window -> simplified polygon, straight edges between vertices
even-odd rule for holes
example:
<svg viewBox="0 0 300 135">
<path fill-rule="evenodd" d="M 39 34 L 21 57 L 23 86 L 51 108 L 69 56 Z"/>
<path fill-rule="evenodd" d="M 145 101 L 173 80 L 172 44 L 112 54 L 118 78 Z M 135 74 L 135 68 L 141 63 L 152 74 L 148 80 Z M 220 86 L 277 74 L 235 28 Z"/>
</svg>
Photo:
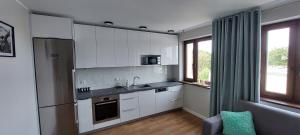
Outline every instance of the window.
<svg viewBox="0 0 300 135">
<path fill-rule="evenodd" d="M 300 34 L 300 20 L 295 20 L 286 22 L 268 25 L 262 27 L 262 55 L 261 60 L 262 64 L 261 71 L 261 96 L 265 98 L 269 98 L 284 101 L 295 103 L 300 102 L 300 85 L 295 82 L 300 82 L 299 78 L 300 74 L 300 59 L 299 55 L 300 49 L 300 42 L 299 38 Z"/>
<path fill-rule="evenodd" d="M 209 86 L 210 85 L 211 71 L 211 64 L 212 46 L 212 42 L 211 37 L 205 37 L 203 38 L 186 41 L 184 43 L 184 81 L 192 82 L 196 82 L 201 85 L 205 86 Z"/>
</svg>

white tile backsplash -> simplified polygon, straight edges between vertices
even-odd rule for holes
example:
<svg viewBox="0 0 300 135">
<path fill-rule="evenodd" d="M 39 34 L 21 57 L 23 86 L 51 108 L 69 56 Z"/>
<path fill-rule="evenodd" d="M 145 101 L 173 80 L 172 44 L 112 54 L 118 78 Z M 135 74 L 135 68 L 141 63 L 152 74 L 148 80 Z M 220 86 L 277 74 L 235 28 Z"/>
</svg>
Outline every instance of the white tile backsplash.
<svg viewBox="0 0 300 135">
<path fill-rule="evenodd" d="M 122 84 L 123 82 L 124 86 L 127 79 L 130 86 L 133 82 L 133 78 L 134 76 L 138 76 L 141 78 L 136 80 L 137 85 L 138 84 L 143 84 L 148 83 L 161 82 L 171 80 L 173 80 L 173 74 L 172 70 L 174 70 L 174 66 L 143 66 L 139 67 L 126 67 L 104 68 L 82 69 L 76 69 L 76 86 L 77 88 L 82 87 L 91 87 L 92 91 L 94 89 L 98 89 L 114 87 L 118 82 Z"/>
</svg>

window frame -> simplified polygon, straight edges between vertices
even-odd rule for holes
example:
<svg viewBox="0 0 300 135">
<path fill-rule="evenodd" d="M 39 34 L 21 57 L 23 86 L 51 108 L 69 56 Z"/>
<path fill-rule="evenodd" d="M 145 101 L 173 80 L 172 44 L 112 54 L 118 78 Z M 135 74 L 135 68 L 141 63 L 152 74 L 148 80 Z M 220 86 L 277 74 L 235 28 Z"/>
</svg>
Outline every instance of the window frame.
<svg viewBox="0 0 300 135">
<path fill-rule="evenodd" d="M 196 83 L 201 86 L 208 87 L 210 86 L 208 86 L 202 85 L 197 83 L 197 81 L 198 83 L 198 42 L 209 40 L 212 40 L 212 36 L 206 36 L 199 38 L 195 39 L 191 39 L 191 40 L 184 41 L 183 48 L 183 57 L 184 69 L 183 67 L 184 71 L 183 75 L 184 77 L 184 81 L 194 83 Z M 193 66 L 192 64 L 193 72 L 193 78 L 187 78 L 187 73 L 186 75 L 187 68 L 186 70 L 187 64 L 187 57 L 186 59 L 187 53 L 187 44 L 191 44 L 189 43 L 193 43 Z"/>
<path fill-rule="evenodd" d="M 298 33 L 300 33 L 299 29 L 300 25 L 299 20 L 291 20 L 293 21 L 289 21 L 272 24 L 262 26 L 261 41 L 262 45 L 261 50 L 261 80 L 260 78 L 261 87 L 260 92 L 261 90 L 261 97 L 271 99 L 288 102 L 295 103 L 295 96 L 294 96 L 296 88 L 295 87 L 295 67 L 297 57 L 296 56 L 297 52 L 297 48 L 300 48 L 300 47 L 295 46 L 297 45 L 297 37 Z M 266 91 L 266 86 L 267 66 L 267 35 L 268 31 L 282 28 L 286 28 L 287 27 L 291 28 L 290 29 L 289 45 L 288 52 L 289 50 L 288 56 L 287 87 L 286 94 L 275 93 Z"/>
</svg>

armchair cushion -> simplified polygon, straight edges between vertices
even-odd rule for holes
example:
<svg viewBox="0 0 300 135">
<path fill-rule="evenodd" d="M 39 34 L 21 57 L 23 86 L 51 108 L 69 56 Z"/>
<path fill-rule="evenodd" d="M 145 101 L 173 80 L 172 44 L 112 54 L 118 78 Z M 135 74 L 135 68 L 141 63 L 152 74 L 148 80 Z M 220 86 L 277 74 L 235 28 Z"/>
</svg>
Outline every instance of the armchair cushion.
<svg viewBox="0 0 300 135">
<path fill-rule="evenodd" d="M 253 122 L 252 116 L 251 112 L 248 111 L 244 112 L 231 112 L 223 111 L 221 112 L 221 116 L 223 123 L 223 134 L 228 135 L 256 135 Z"/>
</svg>

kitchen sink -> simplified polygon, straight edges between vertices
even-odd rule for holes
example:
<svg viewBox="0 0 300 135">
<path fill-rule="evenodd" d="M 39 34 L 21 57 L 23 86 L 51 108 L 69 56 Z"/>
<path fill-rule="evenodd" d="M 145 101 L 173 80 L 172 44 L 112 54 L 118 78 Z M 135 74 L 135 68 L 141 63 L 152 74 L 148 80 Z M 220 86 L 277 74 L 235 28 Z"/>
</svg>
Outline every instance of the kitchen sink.
<svg viewBox="0 0 300 135">
<path fill-rule="evenodd" d="M 145 84 L 141 85 L 137 85 L 137 87 L 141 88 L 145 88 L 150 87 L 152 86 L 148 84 Z"/>
<path fill-rule="evenodd" d="M 128 90 L 132 90 L 139 89 L 153 87 L 151 85 L 147 84 L 141 84 L 143 85 L 138 85 L 130 86 L 128 89 Z"/>
</svg>

